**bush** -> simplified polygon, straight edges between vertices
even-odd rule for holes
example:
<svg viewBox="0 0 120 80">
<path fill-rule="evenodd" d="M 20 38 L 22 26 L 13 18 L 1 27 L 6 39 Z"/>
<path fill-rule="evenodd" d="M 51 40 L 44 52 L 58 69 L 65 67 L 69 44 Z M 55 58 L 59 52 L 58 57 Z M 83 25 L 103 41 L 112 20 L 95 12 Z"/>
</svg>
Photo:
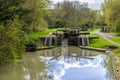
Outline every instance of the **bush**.
<svg viewBox="0 0 120 80">
<path fill-rule="evenodd" d="M 115 27 L 117 32 L 120 32 L 120 18 L 118 18 L 114 23 Z"/>
<path fill-rule="evenodd" d="M 29 43 L 24 46 L 26 46 L 26 50 L 27 52 L 31 52 L 36 51 L 37 45 L 36 46 L 35 42 L 31 41 Z"/>
</svg>

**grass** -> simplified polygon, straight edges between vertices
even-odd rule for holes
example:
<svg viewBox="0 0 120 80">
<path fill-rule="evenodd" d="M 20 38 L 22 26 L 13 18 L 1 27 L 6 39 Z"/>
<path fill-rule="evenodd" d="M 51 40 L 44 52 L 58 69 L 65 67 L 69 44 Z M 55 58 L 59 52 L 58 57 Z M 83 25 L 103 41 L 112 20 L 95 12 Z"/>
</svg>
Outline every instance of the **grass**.
<svg viewBox="0 0 120 80">
<path fill-rule="evenodd" d="M 39 31 L 28 35 L 29 39 L 36 40 L 40 37 L 43 36 L 48 35 L 56 30 L 54 29 L 49 29 L 47 30 Z"/>
<path fill-rule="evenodd" d="M 111 38 L 108 38 L 111 40 L 115 42 L 120 44 L 120 37 L 115 37 Z"/>
<path fill-rule="evenodd" d="M 120 44 L 120 37 L 114 37 L 116 38 L 112 37 L 114 38 L 108 38 L 111 40 L 119 44 Z M 114 50 L 113 51 L 119 58 L 120 56 L 120 47 Z"/>
<path fill-rule="evenodd" d="M 120 47 L 117 46 L 107 41 L 99 35 L 95 34 L 89 34 L 89 36 L 99 36 L 99 39 L 94 39 L 90 41 L 90 45 L 91 47 L 100 48 L 106 48 L 110 46 L 114 46 L 119 48 L 114 49 L 113 52 L 114 53 L 119 57 L 120 57 Z M 120 43 L 119 39 L 120 41 L 120 38 L 112 38 L 110 39 L 116 42 Z"/>
<path fill-rule="evenodd" d="M 95 34 L 91 34 L 88 36 L 98 36 L 100 38 L 98 39 L 94 39 L 90 41 L 90 45 L 91 47 L 100 48 L 105 48 L 111 46 L 115 46 L 115 45 L 107 41 L 99 35 Z"/>
<path fill-rule="evenodd" d="M 109 39 L 119 44 L 120 44 L 120 33 L 117 34 L 118 37 L 114 37 L 110 38 Z M 120 47 L 112 51 L 115 53 L 116 53 L 117 56 L 120 57 Z"/>
<path fill-rule="evenodd" d="M 66 30 L 64 29 L 68 30 L 71 28 L 55 28 L 59 31 L 60 30 Z"/>
<path fill-rule="evenodd" d="M 28 35 L 28 38 L 33 40 L 37 40 L 38 38 L 43 36 L 48 35 L 51 33 L 55 32 L 57 30 L 65 30 L 65 28 L 56 28 L 54 29 L 49 29 L 36 32 Z M 69 30 L 69 28 L 66 28 L 66 30 Z"/>
</svg>

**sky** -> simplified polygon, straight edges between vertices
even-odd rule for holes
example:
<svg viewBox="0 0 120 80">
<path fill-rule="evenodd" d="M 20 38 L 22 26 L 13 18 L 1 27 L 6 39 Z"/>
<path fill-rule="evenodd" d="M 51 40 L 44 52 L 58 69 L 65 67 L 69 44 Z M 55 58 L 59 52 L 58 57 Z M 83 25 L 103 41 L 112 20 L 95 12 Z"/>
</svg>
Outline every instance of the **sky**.
<svg viewBox="0 0 120 80">
<path fill-rule="evenodd" d="M 95 10 L 99 10 L 101 5 L 102 2 L 103 4 L 104 0 L 65 0 L 66 1 L 77 1 L 81 2 L 88 3 L 88 7 L 91 8 Z M 54 2 L 53 3 L 61 2 L 64 1 L 64 0 L 50 0 Z"/>
</svg>

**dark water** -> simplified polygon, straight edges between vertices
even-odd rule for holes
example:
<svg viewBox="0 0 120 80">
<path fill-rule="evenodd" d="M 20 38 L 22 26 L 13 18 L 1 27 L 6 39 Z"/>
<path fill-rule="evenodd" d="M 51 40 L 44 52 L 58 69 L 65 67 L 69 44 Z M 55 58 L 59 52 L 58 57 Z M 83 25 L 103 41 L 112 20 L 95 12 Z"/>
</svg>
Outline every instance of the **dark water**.
<svg viewBox="0 0 120 80">
<path fill-rule="evenodd" d="M 0 67 L 0 80 L 115 80 L 114 77 L 111 58 L 107 55 L 103 53 L 90 51 L 86 50 L 81 50 L 81 49 L 77 47 L 73 47 L 63 46 L 65 47 L 60 47 L 48 50 L 36 51 L 38 52 L 30 53 L 26 53 L 24 56 L 24 61 L 21 63 L 15 63 L 4 67 Z"/>
</svg>

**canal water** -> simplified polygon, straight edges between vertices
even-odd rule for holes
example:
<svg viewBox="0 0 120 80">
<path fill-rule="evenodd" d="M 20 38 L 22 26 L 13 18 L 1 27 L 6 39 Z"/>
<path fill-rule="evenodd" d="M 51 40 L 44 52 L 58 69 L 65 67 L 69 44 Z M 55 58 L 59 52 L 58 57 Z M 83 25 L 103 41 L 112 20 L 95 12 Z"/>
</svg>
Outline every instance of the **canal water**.
<svg viewBox="0 0 120 80">
<path fill-rule="evenodd" d="M 0 80 L 115 80 L 111 57 L 108 55 L 102 52 L 98 52 L 94 51 L 84 50 L 74 46 L 68 46 L 64 44 L 60 47 L 57 47 L 53 49 L 37 51 L 38 52 L 27 53 L 24 55 L 23 62 L 21 63 L 14 63 L 7 66 L 4 66 L 0 67 Z"/>
</svg>

